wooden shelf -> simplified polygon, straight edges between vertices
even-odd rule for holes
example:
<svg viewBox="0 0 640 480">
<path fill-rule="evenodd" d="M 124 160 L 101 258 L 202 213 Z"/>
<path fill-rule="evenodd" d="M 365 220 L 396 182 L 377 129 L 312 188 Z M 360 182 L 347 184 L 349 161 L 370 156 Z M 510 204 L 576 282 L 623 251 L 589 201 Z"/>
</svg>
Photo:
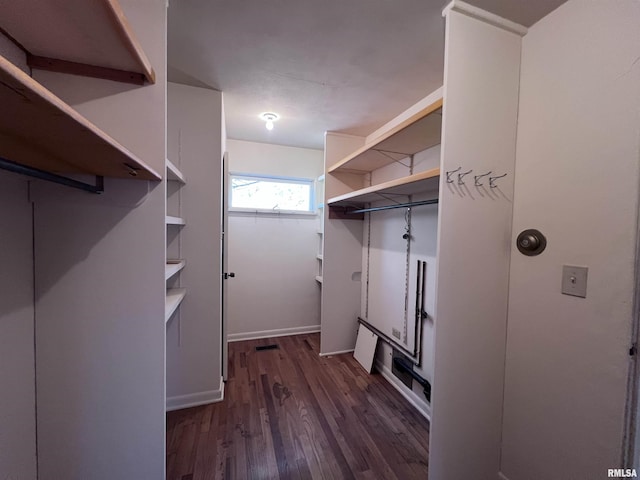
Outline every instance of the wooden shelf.
<svg viewBox="0 0 640 480">
<path fill-rule="evenodd" d="M 186 221 L 182 218 L 181 217 L 169 216 L 167 215 L 165 220 L 167 225 L 176 225 L 181 226 L 186 225 Z"/>
<path fill-rule="evenodd" d="M 167 323 L 173 314 L 180 305 L 186 294 L 186 288 L 174 288 L 172 289 L 168 289 L 166 293 L 165 308 L 165 323 Z"/>
<path fill-rule="evenodd" d="M 184 176 L 180 170 L 168 159 L 166 159 L 167 180 L 172 181 L 176 181 L 182 184 L 187 184 Z"/>
<path fill-rule="evenodd" d="M 167 280 L 178 273 L 184 268 L 186 264 L 186 260 L 175 259 L 177 260 L 167 260 L 165 268 L 165 280 Z"/>
<path fill-rule="evenodd" d="M 390 164 L 405 157 L 419 152 L 441 143 L 442 107 L 442 99 L 439 99 L 414 115 L 379 137 L 374 141 L 366 144 L 329 168 L 327 173 L 350 173 L 365 174 Z"/>
<path fill-rule="evenodd" d="M 323 277 L 321 276 L 316 276 L 315 279 L 318 283 L 322 284 L 323 282 Z"/>
<path fill-rule="evenodd" d="M 323 260 L 323 255 L 320 254 L 316 256 L 317 259 L 321 261 Z"/>
<path fill-rule="evenodd" d="M 150 180 L 160 180 L 161 176 L 133 154 L 45 88 L 0 55 L 0 104 L 2 108 L 0 119 L 0 157 L 20 164 L 54 173 L 72 174 L 79 173 L 109 177 Z"/>
<path fill-rule="evenodd" d="M 117 0 L 21 0 L 3 2 L 0 27 L 27 51 L 28 62 L 31 67 L 140 84 L 146 82 L 155 83 L 155 74 L 150 63 L 134 34 Z"/>
<path fill-rule="evenodd" d="M 410 195 L 432 191 L 437 192 L 439 184 L 440 169 L 436 168 L 430 170 L 368 187 L 335 197 L 328 200 L 329 206 L 362 206 L 366 203 L 383 199 L 382 195 Z"/>
</svg>

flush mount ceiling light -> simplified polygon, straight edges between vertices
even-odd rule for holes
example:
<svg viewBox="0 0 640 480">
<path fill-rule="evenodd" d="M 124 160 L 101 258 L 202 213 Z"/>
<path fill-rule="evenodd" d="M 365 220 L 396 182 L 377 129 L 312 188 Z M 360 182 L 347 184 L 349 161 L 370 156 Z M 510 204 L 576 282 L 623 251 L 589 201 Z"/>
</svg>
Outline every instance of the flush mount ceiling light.
<svg viewBox="0 0 640 480">
<path fill-rule="evenodd" d="M 269 112 L 265 112 L 260 115 L 260 118 L 266 122 L 266 127 L 269 131 L 273 130 L 274 126 L 274 122 L 278 120 L 279 116 L 275 113 Z"/>
</svg>

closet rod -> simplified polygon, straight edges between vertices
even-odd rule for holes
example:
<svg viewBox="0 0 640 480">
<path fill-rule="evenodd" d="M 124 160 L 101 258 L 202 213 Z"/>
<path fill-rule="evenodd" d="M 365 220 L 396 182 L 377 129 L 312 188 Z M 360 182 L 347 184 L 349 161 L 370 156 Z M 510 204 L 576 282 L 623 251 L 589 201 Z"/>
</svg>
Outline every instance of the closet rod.
<svg viewBox="0 0 640 480">
<path fill-rule="evenodd" d="M 92 185 L 78 181 L 46 171 L 23 165 L 17 163 L 0 157 L 0 169 L 59 184 L 89 192 L 99 194 L 104 192 L 104 180 L 102 176 L 96 176 L 96 184 Z"/>
<path fill-rule="evenodd" d="M 367 208 L 354 210 L 349 210 L 344 213 L 349 214 L 358 214 L 399 208 L 408 208 L 416 206 L 438 204 L 440 199 L 430 199 L 432 200 L 427 200 L 411 202 L 407 203 L 390 205 L 386 206 L 374 207 Z"/>
</svg>

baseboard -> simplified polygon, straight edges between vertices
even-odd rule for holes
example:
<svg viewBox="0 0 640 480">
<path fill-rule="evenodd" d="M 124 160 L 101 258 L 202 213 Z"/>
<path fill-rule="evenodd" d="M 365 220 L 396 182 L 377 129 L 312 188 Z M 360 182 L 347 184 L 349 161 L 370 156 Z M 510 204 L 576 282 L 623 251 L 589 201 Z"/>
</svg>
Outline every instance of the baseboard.
<svg viewBox="0 0 640 480">
<path fill-rule="evenodd" d="M 214 403 L 222 401 L 224 398 L 224 381 L 222 377 L 220 379 L 220 389 L 201 392 L 185 395 L 170 397 L 166 398 L 166 411 L 171 411 Z"/>
<path fill-rule="evenodd" d="M 415 407 L 418 412 L 424 416 L 427 420 L 431 421 L 431 411 L 430 406 L 423 401 L 417 394 L 408 388 L 392 373 L 391 369 L 378 360 L 375 361 L 375 366 L 378 372 L 397 390 Z"/>
<path fill-rule="evenodd" d="M 234 342 L 246 340 L 251 340 L 265 338 L 285 336 L 296 335 L 320 332 L 320 325 L 316 325 L 312 326 L 308 326 L 288 328 L 270 330 L 251 332 L 229 334 L 227 338 L 228 342 Z"/>
<path fill-rule="evenodd" d="M 319 354 L 320 357 L 324 357 L 329 356 L 342 354 L 354 352 L 354 349 L 347 349 L 349 350 L 338 351 L 334 352 L 322 353 Z"/>
</svg>

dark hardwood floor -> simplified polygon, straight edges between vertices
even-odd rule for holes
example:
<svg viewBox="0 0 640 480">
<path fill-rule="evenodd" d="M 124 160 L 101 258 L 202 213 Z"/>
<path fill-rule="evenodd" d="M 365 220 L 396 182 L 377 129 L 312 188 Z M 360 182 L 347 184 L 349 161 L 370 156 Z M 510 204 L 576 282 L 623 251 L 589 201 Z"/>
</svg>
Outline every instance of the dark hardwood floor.
<svg viewBox="0 0 640 480">
<path fill-rule="evenodd" d="M 379 375 L 368 375 L 350 354 L 319 358 L 319 333 L 231 343 L 229 347 L 230 361 L 224 402 L 167 413 L 167 480 L 174 480 L 343 479 L 377 479 L 392 480 L 427 479 L 427 468 L 429 424 L 410 404 Z M 255 346 L 279 344 L 280 349 L 256 351 Z"/>
</svg>

